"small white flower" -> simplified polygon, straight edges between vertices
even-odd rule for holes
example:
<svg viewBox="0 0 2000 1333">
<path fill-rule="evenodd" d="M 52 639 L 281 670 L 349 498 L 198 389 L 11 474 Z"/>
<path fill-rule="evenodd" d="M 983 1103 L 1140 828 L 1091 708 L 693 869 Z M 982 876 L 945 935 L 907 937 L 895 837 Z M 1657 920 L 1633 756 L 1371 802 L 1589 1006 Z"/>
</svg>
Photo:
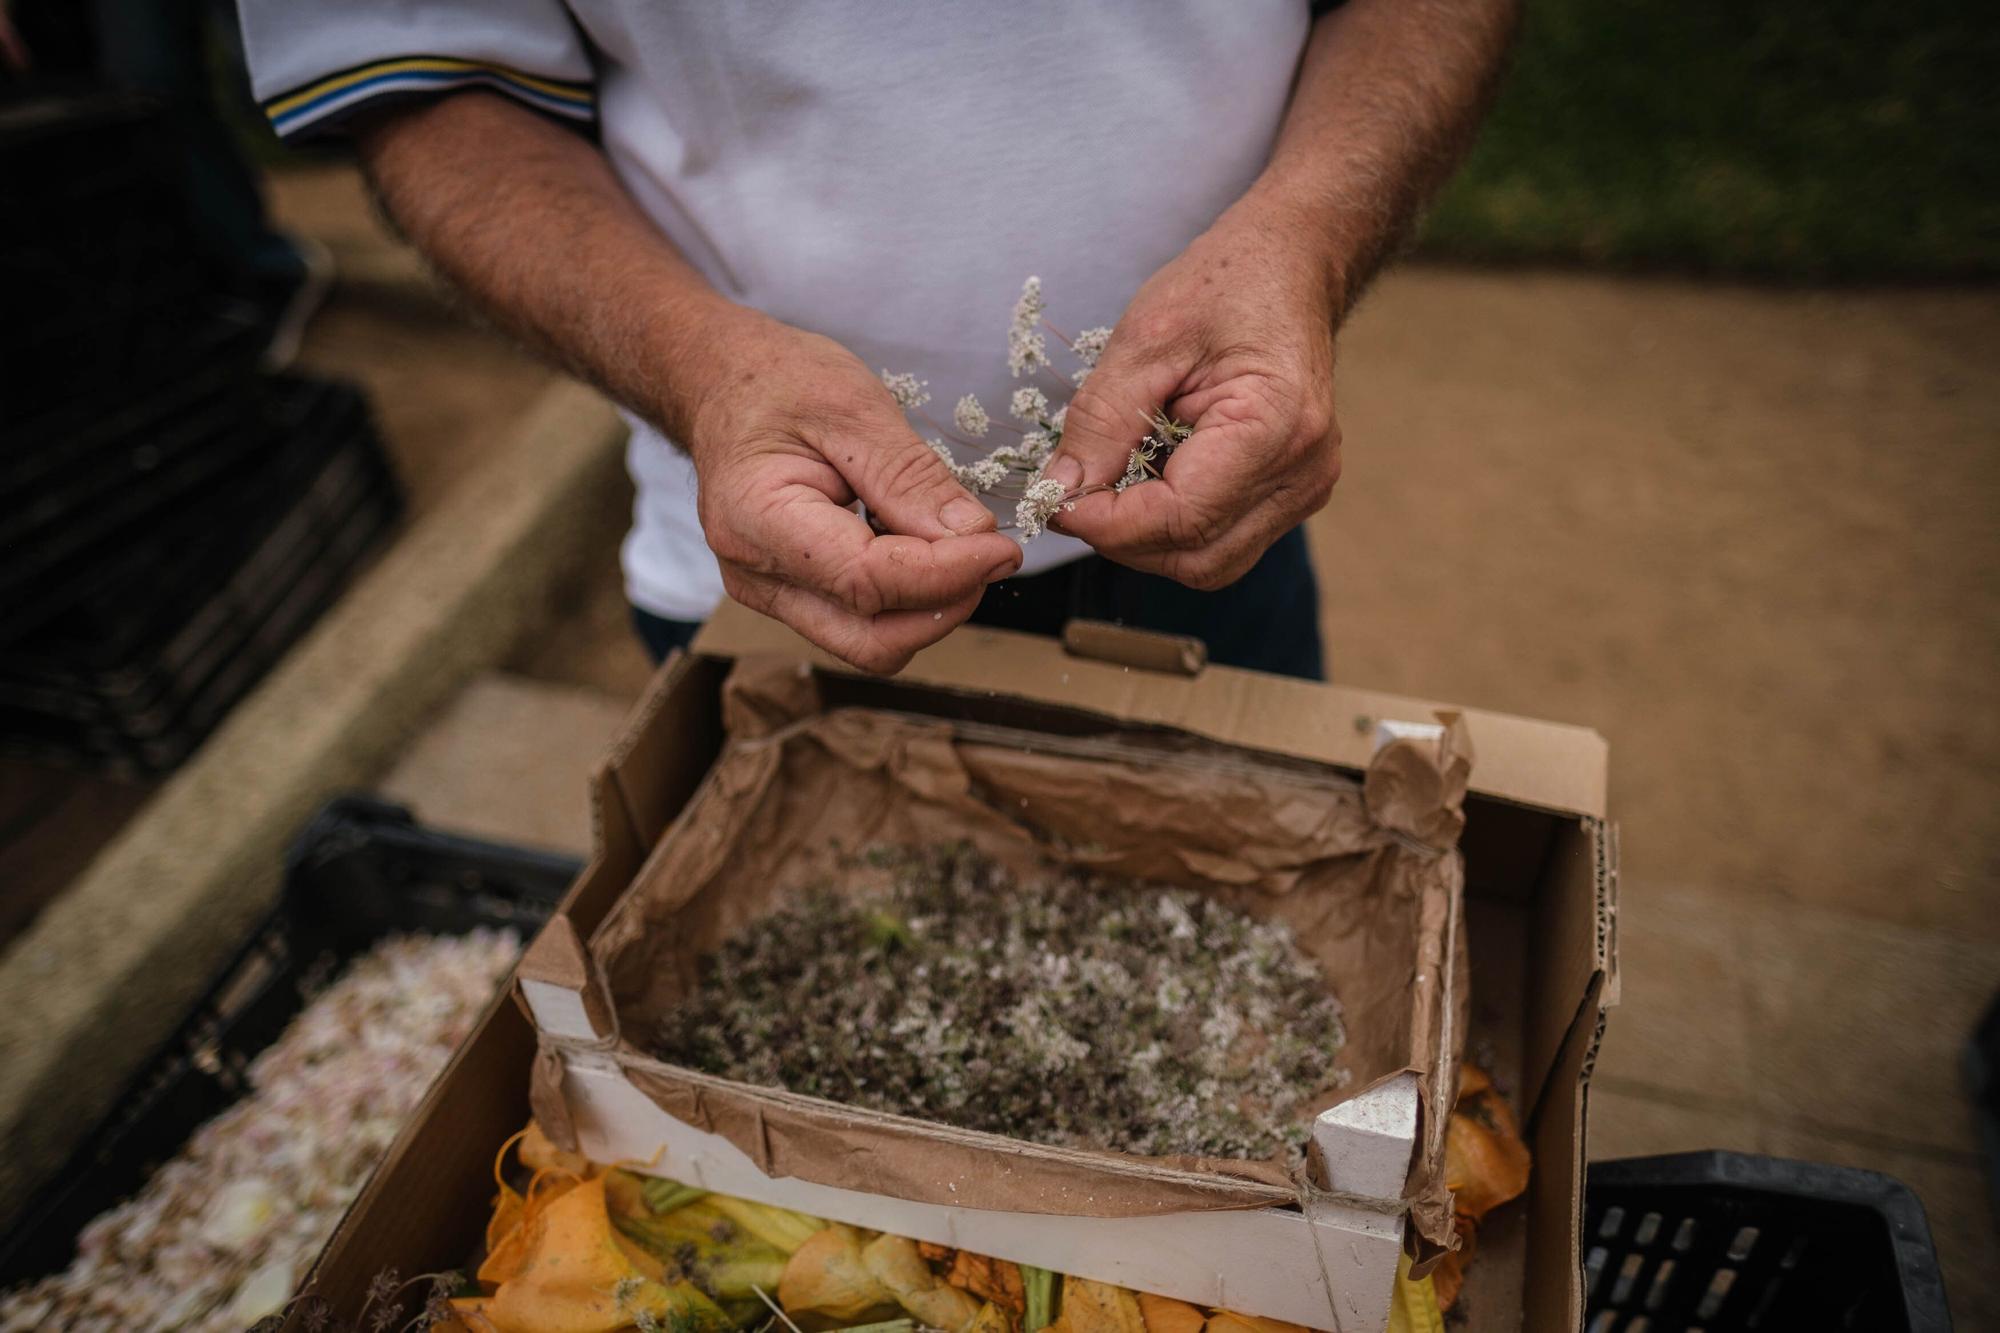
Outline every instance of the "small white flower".
<svg viewBox="0 0 2000 1333">
<path fill-rule="evenodd" d="M 1029 276 L 1025 281 L 1012 313 L 1012 324 L 1015 329 L 1031 329 L 1039 323 L 1045 310 L 1041 281 L 1038 276 Z"/>
<path fill-rule="evenodd" d="M 919 407 L 930 400 L 926 382 L 909 373 L 894 373 L 884 368 L 880 373 L 881 381 L 902 408 L 909 410 Z"/>
<path fill-rule="evenodd" d="M 1032 386 L 1025 386 L 1014 391 L 1010 405 L 1010 413 L 1018 419 L 1030 422 L 1040 422 L 1046 418 L 1049 408 L 1048 398 L 1040 389 Z"/>
<path fill-rule="evenodd" d="M 1120 493 L 1132 486 L 1150 480 L 1150 475 L 1146 470 L 1147 455 L 1140 449 L 1134 449 L 1128 456 L 1126 468 L 1122 476 L 1113 483 L 1113 490 Z"/>
<path fill-rule="evenodd" d="M 1171 939 L 1178 941 L 1194 940 L 1198 934 L 1197 928 L 1185 905 L 1174 897 L 1162 895 L 1157 902 L 1156 911 L 1161 922 L 1168 926 Z"/>
<path fill-rule="evenodd" d="M 1026 487 L 1016 509 L 1015 519 L 1019 537 L 1024 542 L 1040 535 L 1049 520 L 1064 504 L 1067 492 L 1059 482 L 1041 477 L 1037 474 Z"/>
<path fill-rule="evenodd" d="M 1046 337 L 1038 332 L 1029 332 L 1016 329 L 1009 332 L 1008 364 L 1011 374 L 1016 378 L 1048 364 Z"/>
<path fill-rule="evenodd" d="M 1007 463 L 990 456 L 959 470 L 960 479 L 970 489 L 977 493 L 984 493 L 1006 479 L 1012 469 Z"/>
<path fill-rule="evenodd" d="M 1098 327 L 1084 330 L 1076 336 L 1073 350 L 1086 367 L 1095 367 L 1113 331 L 1107 327 Z"/>
<path fill-rule="evenodd" d="M 1199 1030 L 1201 1038 L 1212 1047 L 1226 1049 L 1232 1046 L 1242 1031 L 1242 1016 L 1233 1009 L 1224 1007 L 1216 1010 L 1201 1023 Z"/>
<path fill-rule="evenodd" d="M 973 394 L 966 394 L 958 400 L 954 410 L 954 422 L 957 428 L 976 438 L 985 437 L 990 427 L 990 419 L 986 411 Z"/>
<path fill-rule="evenodd" d="M 1038 465 L 1046 461 L 1053 449 L 1055 441 L 1048 433 L 1036 429 L 1024 433 L 1018 447 L 1023 460 L 1032 465 Z"/>
<path fill-rule="evenodd" d="M 956 458 L 951 448 L 943 439 L 934 438 L 927 441 L 929 447 L 947 467 L 956 473 L 959 469 Z"/>
<path fill-rule="evenodd" d="M 1025 282 L 1020 296 L 1013 309 L 1008 336 L 1008 362 L 1011 373 L 1016 377 L 1047 365 L 1048 361 L 1046 338 L 1039 328 L 1045 306 L 1039 277 L 1030 276 Z"/>
</svg>

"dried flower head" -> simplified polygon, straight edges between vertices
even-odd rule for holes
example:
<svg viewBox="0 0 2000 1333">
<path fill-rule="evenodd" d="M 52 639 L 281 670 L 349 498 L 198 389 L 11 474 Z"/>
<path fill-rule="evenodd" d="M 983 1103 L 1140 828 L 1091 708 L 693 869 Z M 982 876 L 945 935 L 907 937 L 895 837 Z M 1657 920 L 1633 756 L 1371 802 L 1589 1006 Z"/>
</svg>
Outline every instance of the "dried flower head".
<svg viewBox="0 0 2000 1333">
<path fill-rule="evenodd" d="M 900 407 L 910 410 L 920 407 L 930 400 L 926 381 L 921 381 L 913 374 L 892 372 L 886 369 L 880 371 L 881 382 L 894 398 Z"/>
<path fill-rule="evenodd" d="M 1095 368 L 1112 333 L 1110 328 L 1101 326 L 1084 330 L 1079 333 L 1071 345 L 1072 350 L 1082 363 L 1081 367 L 1072 373 L 1072 382 L 1080 388 Z"/>
<path fill-rule="evenodd" d="M 1015 523 L 1020 541 L 1032 540 L 1044 530 L 1049 520 L 1066 504 L 1067 492 L 1059 482 L 1041 477 L 1038 471 L 1033 480 L 1029 482 L 1016 506 Z"/>
<path fill-rule="evenodd" d="M 457 1313 L 451 1305 L 451 1299 L 459 1284 L 453 1275 L 440 1274 L 434 1280 L 426 1302 L 424 1316 L 429 1326 L 451 1327 L 457 1320 Z"/>
<path fill-rule="evenodd" d="M 1047 418 L 1049 411 L 1049 400 L 1040 388 L 1025 386 L 1014 391 L 1010 403 L 1010 412 L 1015 418 L 1037 424 Z"/>
<path fill-rule="evenodd" d="M 1010 372 L 1016 377 L 1048 365 L 1046 336 L 1040 329 L 1044 308 L 1040 278 L 1031 276 L 1026 281 L 1013 309 L 1008 338 Z"/>
<path fill-rule="evenodd" d="M 968 393 L 959 399 L 954 409 L 953 420 L 958 429 L 975 438 L 983 438 L 988 432 L 991 424 L 989 415 L 974 395 Z"/>
<path fill-rule="evenodd" d="M 1007 462 L 997 457 L 990 456 L 958 469 L 957 474 L 962 483 L 976 494 L 982 494 L 999 485 L 1011 475 L 1013 470 Z"/>
<path fill-rule="evenodd" d="M 1156 410 L 1149 420 L 1149 432 L 1128 456 L 1124 474 L 1113 485 L 1113 490 L 1121 492 L 1134 485 L 1160 477 L 1171 454 L 1192 435 L 1194 427 L 1176 420 Z"/>
</svg>

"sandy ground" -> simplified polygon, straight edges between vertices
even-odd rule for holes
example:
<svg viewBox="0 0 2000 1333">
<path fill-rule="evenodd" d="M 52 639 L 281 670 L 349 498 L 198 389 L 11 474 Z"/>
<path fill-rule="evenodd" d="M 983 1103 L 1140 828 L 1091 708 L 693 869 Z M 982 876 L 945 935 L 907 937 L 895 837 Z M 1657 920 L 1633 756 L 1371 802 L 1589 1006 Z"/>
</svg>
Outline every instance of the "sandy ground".
<svg viewBox="0 0 2000 1333">
<path fill-rule="evenodd" d="M 1796 294 L 1572 277 L 1411 271 L 1391 279 L 1357 318 L 1344 344 L 1340 383 L 1347 466 L 1332 506 L 1313 527 L 1335 673 L 1342 679 L 1591 724 L 1611 738 L 1615 797 L 1636 882 L 1663 879 L 1760 901 L 1805 903 L 1999 942 L 2000 823 L 1992 814 L 2000 719 L 1992 684 L 2000 654 L 2000 300 L 1994 293 Z"/>
<path fill-rule="evenodd" d="M 1912 1184 L 1929 1209 L 1961 1329 L 2000 1327 L 2000 1246 L 1957 1062 L 1967 1031 L 2000 985 L 2000 708 L 2000 374 L 2000 293 L 1786 292 L 1584 277 L 1413 269 L 1390 278 L 1349 328 L 1339 372 L 1347 467 L 1333 504 L 1312 526 L 1334 672 L 1342 680 L 1597 726 L 1611 740 L 1613 805 L 1623 831 L 1624 1007 L 1613 1017 L 1592 1095 L 1593 1157 L 1722 1146 L 1873 1167 Z"/>
</svg>

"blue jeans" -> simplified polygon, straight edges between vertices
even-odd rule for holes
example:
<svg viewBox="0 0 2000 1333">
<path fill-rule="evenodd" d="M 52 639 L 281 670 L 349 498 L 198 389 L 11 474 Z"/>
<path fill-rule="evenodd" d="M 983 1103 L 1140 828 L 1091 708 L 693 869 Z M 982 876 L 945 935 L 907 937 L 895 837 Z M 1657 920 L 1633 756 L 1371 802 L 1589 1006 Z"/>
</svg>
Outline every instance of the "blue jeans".
<svg viewBox="0 0 2000 1333">
<path fill-rule="evenodd" d="M 972 619 L 974 623 L 1053 636 L 1072 618 L 1100 620 L 1202 639 L 1216 663 L 1317 680 L 1325 677 L 1320 631 L 1318 590 L 1303 529 L 1294 529 L 1276 542 L 1242 579 L 1226 588 L 1206 593 L 1092 555 L 1034 575 L 1009 579 L 988 588 Z M 635 628 L 657 662 L 673 649 L 687 647 L 700 622 L 671 620 L 633 608 Z"/>
</svg>

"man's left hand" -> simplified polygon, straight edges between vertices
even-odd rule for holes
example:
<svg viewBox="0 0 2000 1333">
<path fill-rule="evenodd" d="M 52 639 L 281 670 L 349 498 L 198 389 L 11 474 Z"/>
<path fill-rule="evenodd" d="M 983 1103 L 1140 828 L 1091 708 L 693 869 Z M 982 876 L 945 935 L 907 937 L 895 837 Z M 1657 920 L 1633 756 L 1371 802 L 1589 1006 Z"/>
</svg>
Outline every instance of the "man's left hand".
<svg viewBox="0 0 2000 1333">
<path fill-rule="evenodd" d="M 1221 588 L 1243 576 L 1274 541 L 1324 505 L 1340 473 L 1340 437 L 1333 413 L 1334 337 L 1339 299 L 1302 233 L 1282 212 L 1246 198 L 1143 286 L 1117 325 L 1095 369 L 1069 404 L 1060 449 L 1044 473 L 1071 491 L 1110 484 L 1124 473 L 1130 452 L 1148 431 L 1147 419 L 1160 410 L 1195 427 L 1156 479 L 1117 492 L 1093 491 L 1056 516 L 1056 525 L 1115 561 L 1202 589 Z"/>
</svg>

